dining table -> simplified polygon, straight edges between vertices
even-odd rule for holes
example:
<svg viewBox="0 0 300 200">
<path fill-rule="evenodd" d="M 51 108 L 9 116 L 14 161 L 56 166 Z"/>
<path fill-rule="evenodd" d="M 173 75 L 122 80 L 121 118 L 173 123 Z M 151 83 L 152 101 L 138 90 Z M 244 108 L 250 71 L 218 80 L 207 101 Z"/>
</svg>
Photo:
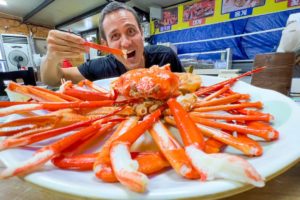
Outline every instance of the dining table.
<svg viewBox="0 0 300 200">
<path fill-rule="evenodd" d="M 284 169 L 281 174 L 268 181 L 264 187 L 260 188 L 254 188 L 247 191 L 237 191 L 238 194 L 232 195 L 231 193 L 229 197 L 221 198 L 221 199 L 226 200 L 267 200 L 265 199 L 274 200 L 300 200 L 300 162 L 296 162 Z M 67 194 L 61 193 L 44 188 L 38 186 L 25 181 L 22 178 L 14 177 L 4 180 L 0 180 L 0 199 L 3 200 L 88 200 L 89 198 L 78 197 Z M 4 168 L 4 164 L 0 161 L 0 170 Z M 220 198 L 217 194 L 213 199 L 220 199 Z M 193 200 L 201 199 L 203 198 L 193 198 Z"/>
</svg>

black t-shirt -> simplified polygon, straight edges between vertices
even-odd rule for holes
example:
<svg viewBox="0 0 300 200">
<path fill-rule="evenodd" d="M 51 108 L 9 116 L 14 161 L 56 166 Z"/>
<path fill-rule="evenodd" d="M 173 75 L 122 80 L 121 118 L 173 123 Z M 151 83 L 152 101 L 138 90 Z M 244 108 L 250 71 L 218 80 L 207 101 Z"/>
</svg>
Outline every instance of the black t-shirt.
<svg viewBox="0 0 300 200">
<path fill-rule="evenodd" d="M 124 65 L 120 62 L 112 55 L 107 56 L 102 58 L 94 59 L 79 66 L 78 68 L 81 74 L 87 79 L 93 81 L 101 79 L 115 77 L 119 76 L 127 71 Z M 178 58 L 175 53 L 171 48 L 163 46 L 155 45 L 150 45 L 145 47 L 145 52 L 144 50 L 145 58 L 145 65 L 147 69 L 153 65 L 157 65 L 162 66 L 169 63 L 173 72 L 185 72 Z"/>
</svg>

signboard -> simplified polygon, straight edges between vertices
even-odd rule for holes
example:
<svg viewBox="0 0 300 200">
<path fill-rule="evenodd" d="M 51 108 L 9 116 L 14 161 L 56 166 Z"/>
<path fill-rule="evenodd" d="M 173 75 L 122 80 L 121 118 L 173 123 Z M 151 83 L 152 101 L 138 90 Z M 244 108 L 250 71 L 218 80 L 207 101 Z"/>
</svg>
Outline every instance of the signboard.
<svg viewBox="0 0 300 200">
<path fill-rule="evenodd" d="M 164 9 L 162 13 L 162 19 L 160 21 L 156 21 L 155 24 L 155 28 L 158 28 L 160 32 L 169 31 L 172 29 L 172 25 L 174 25 L 178 23 L 178 7 L 174 7 L 172 8 Z"/>
<path fill-rule="evenodd" d="M 292 9 L 300 8 L 300 0 L 232 0 L 196 0 L 178 5 L 163 10 L 163 15 L 162 20 L 158 21 L 151 21 L 151 34 L 157 34 L 165 32 L 185 29 L 193 27 L 206 25 L 224 22 L 245 17 L 249 17 L 267 14 Z"/>
<path fill-rule="evenodd" d="M 288 7 L 300 6 L 300 0 L 288 0 Z"/>
<path fill-rule="evenodd" d="M 223 0 L 222 3 L 222 14 L 230 13 L 242 10 L 246 10 L 265 5 L 265 0 Z"/>
<path fill-rule="evenodd" d="M 203 0 L 201 1 L 192 3 L 184 4 L 183 7 L 183 17 L 182 21 L 184 22 L 188 22 L 191 24 L 198 24 L 199 26 L 199 23 L 194 23 L 191 21 L 203 21 L 203 17 L 204 18 L 215 15 L 214 14 L 215 0 Z"/>
</svg>

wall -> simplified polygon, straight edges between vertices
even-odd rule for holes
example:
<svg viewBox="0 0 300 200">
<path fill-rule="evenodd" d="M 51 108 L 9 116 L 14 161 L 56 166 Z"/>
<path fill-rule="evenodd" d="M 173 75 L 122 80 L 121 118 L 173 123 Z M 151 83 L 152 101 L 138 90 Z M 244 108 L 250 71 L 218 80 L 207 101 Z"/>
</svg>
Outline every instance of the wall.
<svg viewBox="0 0 300 200">
<path fill-rule="evenodd" d="M 284 0 L 246 0 L 242 1 L 228 0 L 193 0 L 193 1 L 166 8 L 162 10 L 163 14 L 161 20 L 151 21 L 151 34 L 154 35 L 166 32 L 176 31 L 181 30 L 202 26 L 215 24 L 239 19 L 244 18 L 252 17 L 289 10 L 296 9 L 300 7 L 300 1 Z M 242 5 L 237 6 L 236 3 L 241 1 Z"/>
<path fill-rule="evenodd" d="M 0 34 L 17 34 L 26 35 L 28 36 L 31 31 L 33 39 L 34 38 L 42 38 L 46 39 L 48 34 L 48 32 L 53 28 L 49 27 L 50 28 L 45 27 L 22 23 L 20 19 L 16 17 L 12 16 L 8 16 L 1 14 L 0 15 Z M 79 57 L 70 60 L 73 66 L 77 66 L 83 63 L 84 61 L 83 55 Z"/>
<path fill-rule="evenodd" d="M 16 19 L 11 19 L 3 17 L 0 16 L 0 33 L 2 34 L 6 33 L 7 34 L 16 34 L 29 35 L 30 31 L 32 32 L 33 36 L 33 37 L 42 38 L 46 38 L 50 29 L 51 28 L 46 28 L 44 27 L 26 24 L 22 23 L 22 22 Z"/>
<path fill-rule="evenodd" d="M 197 19 L 197 17 L 204 17 L 195 15 L 195 19 L 188 22 L 183 22 L 183 7 L 186 5 L 195 5 L 187 3 L 178 6 L 178 23 L 173 25 L 166 25 L 159 27 L 149 41 L 153 44 L 169 42 L 177 47 L 178 54 L 209 52 L 223 50 L 229 47 L 232 51 L 232 60 L 252 60 L 256 54 L 268 53 L 276 51 L 278 45 L 280 40 L 282 31 L 290 14 L 300 12 L 300 1 L 296 4 L 289 0 L 274 0 L 270 1 L 262 0 L 258 1 L 266 3 L 256 7 L 233 11 L 228 13 L 228 7 L 226 13 L 222 14 L 222 3 L 234 1 L 232 0 L 224 1 L 216 0 L 200 0 L 192 2 L 208 3 L 215 2 L 214 9 L 214 13 L 211 17 L 203 14 L 205 18 L 201 18 Z M 197 60 L 213 60 L 220 59 L 220 54 L 197 54 Z M 169 13 L 176 15 L 175 11 L 169 9 Z M 247 0 L 246 2 L 251 2 L 251 0 Z M 195 22 L 201 22 L 199 25 Z M 164 16 L 169 16 L 165 14 Z"/>
</svg>

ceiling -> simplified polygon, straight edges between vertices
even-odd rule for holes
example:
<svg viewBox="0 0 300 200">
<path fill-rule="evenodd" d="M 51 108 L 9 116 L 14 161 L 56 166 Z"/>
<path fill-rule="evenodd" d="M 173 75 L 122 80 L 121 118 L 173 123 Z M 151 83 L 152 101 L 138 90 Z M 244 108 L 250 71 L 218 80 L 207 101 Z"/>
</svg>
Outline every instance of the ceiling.
<svg viewBox="0 0 300 200">
<path fill-rule="evenodd" d="M 77 33 L 97 28 L 98 26 L 99 14 L 100 10 L 111 0 L 7 0 L 7 6 L 0 5 L 0 13 L 7 15 L 12 16 L 21 20 L 26 23 L 29 23 L 68 31 L 69 30 Z M 186 0 L 126 0 L 127 4 L 137 9 L 142 12 L 149 13 L 149 7 L 160 7 L 164 8 L 184 2 L 188 1 Z"/>
</svg>

